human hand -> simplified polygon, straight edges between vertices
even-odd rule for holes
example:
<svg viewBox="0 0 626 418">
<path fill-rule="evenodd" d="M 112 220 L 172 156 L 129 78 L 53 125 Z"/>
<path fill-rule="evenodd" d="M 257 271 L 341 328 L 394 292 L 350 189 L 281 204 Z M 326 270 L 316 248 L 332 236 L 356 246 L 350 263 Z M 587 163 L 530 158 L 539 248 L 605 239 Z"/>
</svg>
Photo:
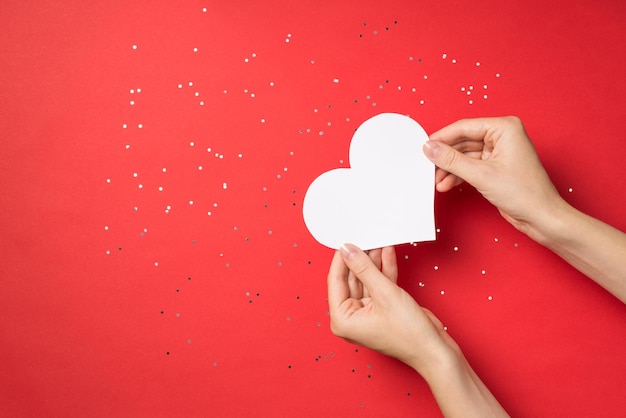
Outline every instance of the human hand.
<svg viewBox="0 0 626 418">
<path fill-rule="evenodd" d="M 396 358 L 412 367 L 427 380 L 438 373 L 437 368 L 456 360 L 461 354 L 459 348 L 443 328 L 442 324 L 430 311 L 419 306 L 409 294 L 397 285 L 398 270 L 394 247 L 372 250 L 367 254 L 351 244 L 345 244 L 334 256 L 328 276 L 328 293 L 332 332 L 338 336 Z"/>
<path fill-rule="evenodd" d="M 448 191 L 465 180 L 473 186 L 486 198 L 498 208 L 503 217 L 518 229 L 540 242 L 544 241 L 543 231 L 547 228 L 556 211 L 566 205 L 556 190 L 541 163 L 521 121 L 515 117 L 503 117 L 460 120 L 432 134 L 429 141 L 424 145 L 424 153 L 436 166 L 436 189 L 441 192 Z"/>
<path fill-rule="evenodd" d="M 367 254 L 351 244 L 345 244 L 335 253 L 328 276 L 328 297 L 331 320 L 331 329 L 334 334 L 351 342 L 357 343 L 398 359 L 409 365 L 421 375 L 429 385 L 445 417 L 507 417 L 507 414 L 465 359 L 460 349 L 444 329 L 441 322 L 428 310 L 419 306 L 411 296 L 397 285 L 398 270 L 394 247 L 372 250 Z"/>
</svg>

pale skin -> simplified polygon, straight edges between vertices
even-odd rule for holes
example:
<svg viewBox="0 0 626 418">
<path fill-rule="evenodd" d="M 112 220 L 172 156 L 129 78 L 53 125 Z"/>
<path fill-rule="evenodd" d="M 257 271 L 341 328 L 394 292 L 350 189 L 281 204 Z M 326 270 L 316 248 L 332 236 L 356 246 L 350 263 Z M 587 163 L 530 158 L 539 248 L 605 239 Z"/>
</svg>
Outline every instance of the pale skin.
<svg viewBox="0 0 626 418">
<path fill-rule="evenodd" d="M 539 160 L 520 120 L 516 117 L 471 119 L 458 121 L 432 134 L 424 147 L 424 153 L 436 166 L 436 189 L 444 193 L 466 180 L 500 210 L 501 215 L 517 229 L 554 252 L 622 301 L 626 303 L 626 234 L 573 208 L 559 195 Z M 390 247 L 364 252 L 350 244 L 345 244 L 334 256 L 328 276 L 328 289 L 332 332 L 345 339 L 399 359 L 417 371 L 427 381 L 444 417 L 472 417 L 509 416 L 472 369 L 459 348 L 432 312 L 420 306 L 410 295 L 397 285 L 397 263 L 394 249 Z"/>
</svg>

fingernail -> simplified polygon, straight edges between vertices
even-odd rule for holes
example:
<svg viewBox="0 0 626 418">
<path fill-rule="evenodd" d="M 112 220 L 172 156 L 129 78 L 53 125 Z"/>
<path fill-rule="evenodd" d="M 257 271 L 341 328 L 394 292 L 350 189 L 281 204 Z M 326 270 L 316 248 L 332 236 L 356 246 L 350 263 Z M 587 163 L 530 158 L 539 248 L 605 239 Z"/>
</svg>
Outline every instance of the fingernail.
<svg viewBox="0 0 626 418">
<path fill-rule="evenodd" d="M 345 259 L 350 259 L 356 255 L 359 250 L 355 245 L 351 244 L 344 244 L 340 246 L 340 251 L 342 255 Z"/>
<path fill-rule="evenodd" d="M 423 147 L 423 151 L 426 156 L 430 159 L 435 159 L 440 148 L 440 144 L 438 142 L 434 141 L 428 141 L 424 143 Z"/>
</svg>

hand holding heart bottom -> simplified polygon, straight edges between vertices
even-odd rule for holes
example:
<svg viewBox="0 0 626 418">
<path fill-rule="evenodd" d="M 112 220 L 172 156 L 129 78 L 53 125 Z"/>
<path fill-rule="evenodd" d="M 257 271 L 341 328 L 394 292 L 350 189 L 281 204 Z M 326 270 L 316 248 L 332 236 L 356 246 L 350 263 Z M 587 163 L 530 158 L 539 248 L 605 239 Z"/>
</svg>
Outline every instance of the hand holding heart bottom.
<svg viewBox="0 0 626 418">
<path fill-rule="evenodd" d="M 316 240 L 327 247 L 338 249 L 343 243 L 350 242 L 364 250 L 411 242 L 435 240 L 434 205 L 434 165 L 422 154 L 422 146 L 429 138 L 417 122 L 406 116 L 393 113 L 383 113 L 366 120 L 356 131 L 351 141 L 349 155 L 351 168 L 340 168 L 323 173 L 312 182 L 305 195 L 303 206 L 303 215 L 306 226 Z"/>
</svg>

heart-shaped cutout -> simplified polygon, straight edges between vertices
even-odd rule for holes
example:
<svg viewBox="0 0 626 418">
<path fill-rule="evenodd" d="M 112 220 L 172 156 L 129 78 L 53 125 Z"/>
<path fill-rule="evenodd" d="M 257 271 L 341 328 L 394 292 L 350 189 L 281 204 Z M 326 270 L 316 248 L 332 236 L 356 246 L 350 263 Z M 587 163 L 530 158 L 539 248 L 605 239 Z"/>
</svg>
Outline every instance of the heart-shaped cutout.
<svg viewBox="0 0 626 418">
<path fill-rule="evenodd" d="M 352 243 L 364 250 L 405 243 L 435 240 L 434 203 L 434 165 L 423 155 L 422 146 L 428 139 L 427 134 L 417 122 L 406 116 L 393 113 L 383 113 L 366 120 L 354 133 L 350 146 L 349 156 L 351 168 L 340 168 L 323 173 L 312 182 L 305 195 L 303 206 L 303 215 L 306 226 L 316 240 L 327 247 L 337 249 L 344 243 Z"/>
</svg>

